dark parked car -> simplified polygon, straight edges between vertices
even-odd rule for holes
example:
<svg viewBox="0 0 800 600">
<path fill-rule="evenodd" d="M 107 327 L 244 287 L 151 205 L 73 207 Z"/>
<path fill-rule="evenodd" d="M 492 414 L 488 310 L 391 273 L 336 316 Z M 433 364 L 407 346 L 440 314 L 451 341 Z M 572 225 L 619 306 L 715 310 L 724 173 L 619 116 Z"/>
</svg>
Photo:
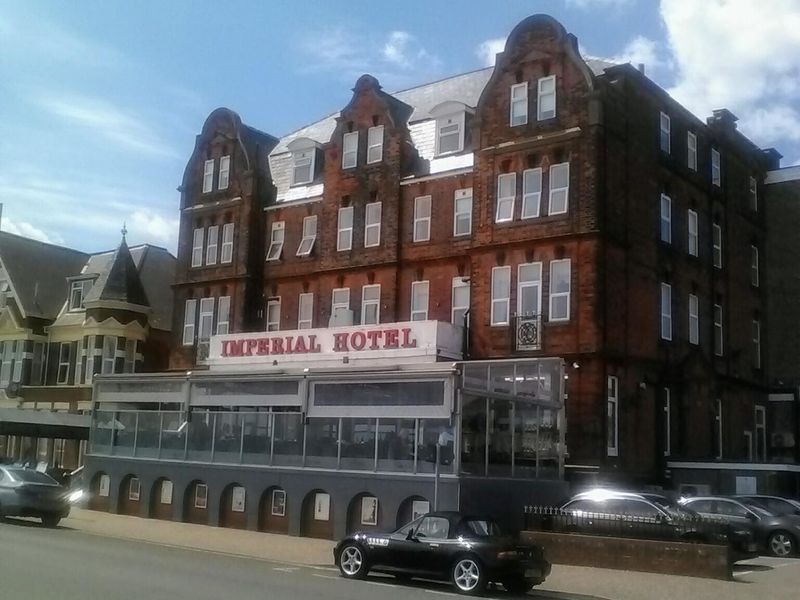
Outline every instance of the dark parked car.
<svg viewBox="0 0 800 600">
<path fill-rule="evenodd" d="M 55 527 L 63 517 L 69 516 L 70 504 L 69 492 L 52 478 L 44 473 L 19 466 L 1 465 L 0 470 L 0 516 L 38 517 L 42 520 L 42 524 L 48 527 Z"/>
<path fill-rule="evenodd" d="M 759 547 L 775 556 L 784 557 L 794 554 L 797 550 L 797 545 L 800 534 L 800 517 L 792 515 L 778 515 L 755 504 L 743 502 L 734 498 L 709 496 L 688 498 L 682 501 L 683 505 L 705 516 L 720 518 L 743 527 L 750 528 L 754 533 Z"/>
<path fill-rule="evenodd" d="M 781 515 L 795 515 L 800 516 L 800 501 L 776 496 L 762 495 L 738 495 L 732 497 L 748 504 L 755 504 L 773 513 Z"/>
<path fill-rule="evenodd" d="M 482 517 L 465 516 L 456 512 L 438 512 L 425 515 L 391 533 L 357 532 L 340 541 L 334 549 L 334 559 L 344 578 L 363 579 L 369 571 L 389 573 L 401 578 L 417 577 L 440 580 L 450 580 L 458 592 L 472 595 L 481 593 L 489 582 L 497 582 L 513 593 L 523 593 L 543 582 L 550 572 L 551 566 L 538 546 L 521 544 L 512 536 L 505 534 L 493 520 Z"/>
<path fill-rule="evenodd" d="M 603 489 L 577 494 L 561 508 L 564 517 L 553 523 L 553 527 L 582 533 L 651 539 L 677 540 L 692 542 L 717 543 L 730 543 L 734 551 L 742 558 L 752 556 L 758 548 L 750 528 L 731 525 L 718 519 L 709 520 L 663 495 L 648 493 L 621 492 Z"/>
</svg>

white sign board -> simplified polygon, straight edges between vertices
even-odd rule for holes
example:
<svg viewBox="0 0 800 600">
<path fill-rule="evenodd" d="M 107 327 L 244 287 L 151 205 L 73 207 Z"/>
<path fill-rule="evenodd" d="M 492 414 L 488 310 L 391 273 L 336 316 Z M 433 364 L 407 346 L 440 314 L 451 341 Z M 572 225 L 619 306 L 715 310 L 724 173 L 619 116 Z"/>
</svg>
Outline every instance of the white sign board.
<svg viewBox="0 0 800 600">
<path fill-rule="evenodd" d="M 428 501 L 420 500 L 413 500 L 412 503 L 412 512 L 411 519 L 412 521 L 430 512 L 430 504 Z"/>
<path fill-rule="evenodd" d="M 378 515 L 378 499 L 372 496 L 362 497 L 361 516 L 361 524 L 374 526 L 377 525 Z"/>
<path fill-rule="evenodd" d="M 736 494 L 757 494 L 757 481 L 756 477 L 748 476 L 736 476 Z"/>
<path fill-rule="evenodd" d="M 161 487 L 161 496 L 160 500 L 162 504 L 166 504 L 168 505 L 172 503 L 173 489 L 173 485 L 172 481 L 168 480 L 162 480 Z"/>
<path fill-rule="evenodd" d="M 314 520 L 327 521 L 329 520 L 330 501 L 330 495 L 326 493 L 316 493 L 315 499 Z"/>
<path fill-rule="evenodd" d="M 110 476 L 106 474 L 101 474 L 99 482 L 98 495 L 101 497 L 108 497 L 110 492 Z"/>
<path fill-rule="evenodd" d="M 245 508 L 245 488 L 240 486 L 236 486 L 232 489 L 232 493 L 231 510 L 234 512 L 244 512 Z"/>
</svg>

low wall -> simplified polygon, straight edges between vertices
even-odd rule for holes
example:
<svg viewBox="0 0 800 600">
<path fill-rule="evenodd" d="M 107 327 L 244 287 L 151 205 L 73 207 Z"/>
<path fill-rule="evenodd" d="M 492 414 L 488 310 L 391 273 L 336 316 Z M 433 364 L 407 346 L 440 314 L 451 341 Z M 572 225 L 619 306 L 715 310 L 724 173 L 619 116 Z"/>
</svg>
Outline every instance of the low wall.
<svg viewBox="0 0 800 600">
<path fill-rule="evenodd" d="M 523 541 L 544 547 L 545 556 L 551 563 L 689 576 L 727 580 L 732 580 L 732 561 L 728 546 L 668 541 L 661 541 L 528 531 L 524 531 L 519 535 Z"/>
</svg>

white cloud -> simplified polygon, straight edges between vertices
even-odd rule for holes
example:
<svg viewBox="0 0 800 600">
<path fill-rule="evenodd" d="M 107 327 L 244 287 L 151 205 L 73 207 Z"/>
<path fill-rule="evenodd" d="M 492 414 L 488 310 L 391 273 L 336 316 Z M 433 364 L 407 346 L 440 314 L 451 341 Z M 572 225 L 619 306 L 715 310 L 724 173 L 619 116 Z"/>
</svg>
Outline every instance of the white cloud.
<svg viewBox="0 0 800 600">
<path fill-rule="evenodd" d="M 58 236 L 51 236 L 43 230 L 26 221 L 16 221 L 5 217 L 2 221 L 2 230 L 18 235 L 48 243 L 63 243 L 63 240 Z"/>
<path fill-rule="evenodd" d="M 610 8 L 617 9 L 632 5 L 636 0 L 565 0 L 566 6 L 584 9 L 606 9 Z"/>
<path fill-rule="evenodd" d="M 665 63 L 659 56 L 657 42 L 643 36 L 637 36 L 629 42 L 621 52 L 609 59 L 612 62 L 620 64 L 629 62 L 636 67 L 640 64 L 644 64 L 647 70 L 661 68 Z"/>
<path fill-rule="evenodd" d="M 483 65 L 488 66 L 494 66 L 496 57 L 496 54 L 501 52 L 504 50 L 506 42 L 506 38 L 496 38 L 484 41 L 477 47 L 475 53 L 480 58 Z"/>
<path fill-rule="evenodd" d="M 183 158 L 168 145 L 155 130 L 146 124 L 141 116 L 126 112 L 111 103 L 99 98 L 78 95 L 60 94 L 58 95 L 41 95 L 35 99 L 40 106 L 48 112 L 67 121 L 90 130 L 94 133 L 114 142 L 119 146 L 146 155 L 158 157 Z"/>
<path fill-rule="evenodd" d="M 674 98 L 701 117 L 709 116 L 713 109 L 726 107 L 741 118 L 741 130 L 761 146 L 799 140 L 800 128 L 796 106 L 800 105 L 800 13 L 796 0 L 759 0 L 757 15 L 751 0 L 705 0 L 701 2 L 688 2 L 684 0 L 661 0 L 661 12 L 674 62 L 676 83 L 669 91 Z"/>
<path fill-rule="evenodd" d="M 410 63 L 410 58 L 408 55 L 410 43 L 413 41 L 413 37 L 407 32 L 403 31 L 394 31 L 389 34 L 389 37 L 383 49 L 383 55 L 385 59 L 402 67 L 407 67 Z"/>
<path fill-rule="evenodd" d="M 176 248 L 179 226 L 179 220 L 176 218 L 167 218 L 151 210 L 144 209 L 137 210 L 131 214 L 127 224 L 130 240 L 136 240 L 140 239 L 157 243 L 165 246 L 172 251 Z"/>
</svg>

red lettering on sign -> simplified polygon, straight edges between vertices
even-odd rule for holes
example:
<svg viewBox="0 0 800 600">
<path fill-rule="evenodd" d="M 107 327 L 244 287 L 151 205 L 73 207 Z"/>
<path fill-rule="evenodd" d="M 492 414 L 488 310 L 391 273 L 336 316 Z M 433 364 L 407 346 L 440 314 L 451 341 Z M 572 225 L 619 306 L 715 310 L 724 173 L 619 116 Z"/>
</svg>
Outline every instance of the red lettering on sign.
<svg viewBox="0 0 800 600">
<path fill-rule="evenodd" d="M 362 331 L 357 331 L 352 333 L 350 337 L 350 342 L 354 350 L 358 351 L 363 350 L 366 344 L 366 335 Z"/>
<path fill-rule="evenodd" d="M 257 340 L 255 339 L 249 339 L 247 340 L 246 341 L 246 349 L 244 353 L 244 354 L 248 356 L 252 356 L 252 351 L 257 345 Z"/>
<path fill-rule="evenodd" d="M 333 351 L 338 352 L 346 352 L 349 350 L 348 343 L 348 333 L 333 333 Z"/>
<path fill-rule="evenodd" d="M 242 356 L 243 352 L 244 340 L 231 340 L 229 343 L 229 356 Z"/>
<path fill-rule="evenodd" d="M 293 353 L 299 354 L 303 354 L 308 352 L 305 340 L 305 336 L 298 336 L 293 351 Z"/>
<path fill-rule="evenodd" d="M 257 355 L 269 355 L 269 338 L 259 338 L 258 340 L 256 352 Z"/>
<path fill-rule="evenodd" d="M 400 347 L 407 348 L 413 348 L 417 347 L 417 340 L 411 340 L 411 328 L 402 328 L 403 337 L 403 341 Z"/>
<path fill-rule="evenodd" d="M 399 348 L 399 333 L 397 329 L 387 329 L 383 330 L 384 338 L 384 348 Z"/>
<path fill-rule="evenodd" d="M 283 338 L 277 337 L 273 337 L 275 338 L 271 338 L 271 354 L 284 354 Z"/>
<path fill-rule="evenodd" d="M 285 352 L 286 354 L 290 354 L 294 353 L 294 351 L 292 343 L 295 337 L 291 336 L 286 336 L 284 339 L 286 346 Z"/>
<path fill-rule="evenodd" d="M 366 333 L 366 337 L 369 339 L 370 343 L 369 350 L 375 350 L 379 349 L 378 343 L 378 339 L 382 336 L 382 330 L 371 330 Z"/>
<path fill-rule="evenodd" d="M 222 342 L 221 353 L 221 357 L 225 357 L 229 356 L 228 351 L 228 346 L 229 342 L 228 341 L 224 341 Z"/>
<path fill-rule="evenodd" d="M 308 353 L 321 353 L 321 347 L 316 341 L 316 335 L 309 335 L 309 344 Z"/>
</svg>

